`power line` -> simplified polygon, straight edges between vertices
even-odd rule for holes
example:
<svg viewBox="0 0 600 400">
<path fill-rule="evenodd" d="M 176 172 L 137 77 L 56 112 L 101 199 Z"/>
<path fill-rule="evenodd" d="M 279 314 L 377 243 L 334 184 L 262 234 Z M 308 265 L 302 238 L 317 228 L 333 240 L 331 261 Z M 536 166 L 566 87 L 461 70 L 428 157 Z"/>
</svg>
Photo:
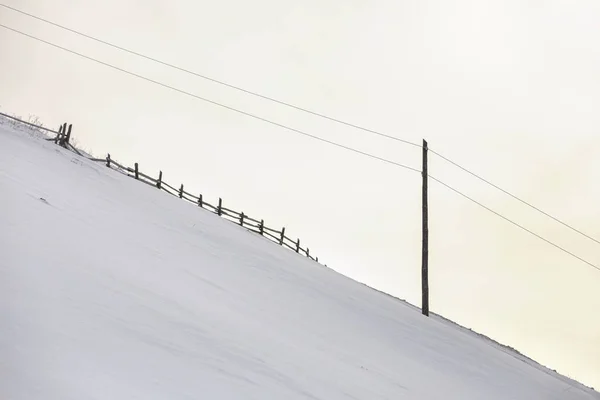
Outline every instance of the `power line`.
<svg viewBox="0 0 600 400">
<path fill-rule="evenodd" d="M 294 109 L 350 127 L 393 140 L 414 146 L 419 147 L 422 145 L 345 121 L 302 107 L 253 91 L 216 79 L 141 53 L 90 35 L 13 7 L 0 3 L 2 7 L 75 34 L 105 45 L 136 56 L 174 69 L 236 90 L 254 96 Z M 556 217 L 546 212 L 486 179 L 454 161 L 429 148 L 430 152 L 473 176 L 507 195 L 527 206 L 535 210 L 588 239 L 600 244 L 600 241 Z"/>
<path fill-rule="evenodd" d="M 222 81 L 158 59 L 95 37 L 65 26 L 48 20 L 4 4 L 0 3 L 0 6 L 43 22 L 78 35 L 119 50 L 180 71 L 245 93 L 288 107 L 325 119 L 360 130 L 417 147 L 421 147 L 421 145 L 413 142 L 357 125 L 302 107 L 253 91 Z"/>
<path fill-rule="evenodd" d="M 527 206 L 550 218 L 555 221 L 577 233 L 599 244 L 600 244 L 600 241 L 563 221 L 556 217 L 546 212 L 532 204 L 522 199 L 510 192 L 502 188 L 488 180 L 466 168 L 441 154 L 429 148 L 429 151 L 446 161 L 457 167 L 478 179 L 500 191 Z"/>
<path fill-rule="evenodd" d="M 497 216 L 543 241 L 586 264 L 600 271 L 600 267 L 588 261 L 583 258 L 545 238 L 520 224 L 512 220 L 498 212 L 486 206 L 480 202 L 467 195 L 451 186 L 436 178 L 430 175 L 429 174 L 429 178 L 435 181 L 454 192 L 467 199 Z"/>
<path fill-rule="evenodd" d="M 78 56 L 137 78 L 194 98 L 217 106 L 232 111 L 290 131 L 340 148 L 396 166 L 420 173 L 420 170 L 391 160 L 368 153 L 309 133 L 270 120 L 259 116 L 191 93 L 127 70 L 61 46 L 4 25 L 0 23 L 0 27 L 4 28 L 13 32 L 30 38 L 61 50 Z"/>
<path fill-rule="evenodd" d="M 267 119 L 205 98 L 160 82 L 85 55 L 69 49 L 4 25 L 0 23 L 0 27 L 43 43 L 113 69 L 177 92 L 235 112 L 279 127 L 340 148 L 402 168 L 421 173 L 421 171 L 415 168 L 343 145 L 293 128 Z M 600 271 L 599 267 L 556 244 L 506 217 L 440 180 L 430 175 L 430 178 L 499 217 L 505 220 L 545 242 L 588 265 Z"/>
</svg>

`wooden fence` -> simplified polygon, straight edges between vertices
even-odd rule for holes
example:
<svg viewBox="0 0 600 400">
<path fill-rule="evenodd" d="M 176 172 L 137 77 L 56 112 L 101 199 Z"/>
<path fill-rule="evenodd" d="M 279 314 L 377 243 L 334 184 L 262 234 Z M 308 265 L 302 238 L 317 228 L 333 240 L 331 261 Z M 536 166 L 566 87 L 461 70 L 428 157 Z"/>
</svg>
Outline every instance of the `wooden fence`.
<svg viewBox="0 0 600 400">
<path fill-rule="evenodd" d="M 310 253 L 310 248 L 302 248 L 300 239 L 293 240 L 285 234 L 285 226 L 280 230 L 274 229 L 266 226 L 263 219 L 259 220 L 251 217 L 243 212 L 239 212 L 225 207 L 221 198 L 219 198 L 217 205 L 210 204 L 204 198 L 202 194 L 195 195 L 185 190 L 184 183 L 177 188 L 164 181 L 162 171 L 159 171 L 157 179 L 140 171 L 138 163 L 134 163 L 134 167 L 128 167 L 116 161 L 108 154 L 106 159 L 90 158 L 90 160 L 104 163 L 108 167 L 116 170 L 128 176 L 164 191 L 183 200 L 187 201 L 199 207 L 210 211 L 253 232 L 265 237 L 278 244 L 318 262 L 318 257 L 314 257 Z"/>
<path fill-rule="evenodd" d="M 309 247 L 303 248 L 299 237 L 295 240 L 287 236 L 285 227 L 278 230 L 266 226 L 263 219 L 259 220 L 251 217 L 242 212 L 238 212 L 223 206 L 223 200 L 219 198 L 217 205 L 210 204 L 204 199 L 202 194 L 194 195 L 185 190 L 184 185 L 180 185 L 178 189 L 163 180 L 163 174 L 160 170 L 157 179 L 140 171 L 138 163 L 135 163 L 133 167 L 128 167 L 116 161 L 108 154 L 106 158 L 97 158 L 89 157 L 77 149 L 70 143 L 72 128 L 72 124 L 63 123 L 57 131 L 28 122 L 15 117 L 0 113 L 0 115 L 36 129 L 40 129 L 46 133 L 56 135 L 45 139 L 72 151 L 81 156 L 92 161 L 105 163 L 106 167 L 116 170 L 139 181 L 147 184 L 193 204 L 200 208 L 210 211 L 245 228 L 297 253 L 305 256 L 318 263 L 318 257 L 311 256 Z"/>
</svg>

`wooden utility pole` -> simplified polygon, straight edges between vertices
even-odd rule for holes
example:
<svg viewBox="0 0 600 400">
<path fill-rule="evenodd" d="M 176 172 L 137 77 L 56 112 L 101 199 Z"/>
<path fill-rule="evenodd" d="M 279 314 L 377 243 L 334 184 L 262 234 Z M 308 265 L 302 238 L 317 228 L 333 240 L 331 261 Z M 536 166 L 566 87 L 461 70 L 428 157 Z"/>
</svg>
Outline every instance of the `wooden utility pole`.
<svg viewBox="0 0 600 400">
<path fill-rule="evenodd" d="M 427 142 L 423 139 L 423 148 L 422 183 L 422 314 L 429 317 L 429 295 L 428 272 L 428 232 L 428 163 L 427 159 L 428 151 L 428 147 Z"/>
</svg>

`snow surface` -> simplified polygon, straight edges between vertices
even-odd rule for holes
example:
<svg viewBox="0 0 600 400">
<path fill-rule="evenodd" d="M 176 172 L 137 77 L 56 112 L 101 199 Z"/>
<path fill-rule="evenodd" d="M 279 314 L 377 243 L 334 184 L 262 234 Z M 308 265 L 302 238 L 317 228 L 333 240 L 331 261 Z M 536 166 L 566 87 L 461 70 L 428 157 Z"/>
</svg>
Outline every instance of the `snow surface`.
<svg viewBox="0 0 600 400">
<path fill-rule="evenodd" d="M 367 287 L 194 206 L 74 154 L 38 137 L 3 125 L 0 131 L 0 398 L 4 400 L 39 399 L 49 400 L 86 399 L 266 399 L 491 399 L 600 399 L 599 394 L 444 320 L 423 317 L 414 307 Z"/>
</svg>

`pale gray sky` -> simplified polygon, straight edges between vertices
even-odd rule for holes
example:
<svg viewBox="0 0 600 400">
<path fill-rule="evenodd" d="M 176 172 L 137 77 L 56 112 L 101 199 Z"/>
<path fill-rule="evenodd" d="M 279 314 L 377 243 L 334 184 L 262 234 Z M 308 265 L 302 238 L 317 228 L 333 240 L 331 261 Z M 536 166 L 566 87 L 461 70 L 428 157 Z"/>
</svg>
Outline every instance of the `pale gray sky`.
<svg viewBox="0 0 600 400">
<path fill-rule="evenodd" d="M 195 71 L 411 141 L 428 140 L 431 147 L 595 237 L 600 237 L 600 73 L 600 2 L 593 0 L 499 1 L 387 0 L 378 2 L 329 0 L 283 1 L 114 0 L 2 0 L 6 4 Z M 128 165 L 138 161 L 143 172 L 154 174 L 161 168 L 167 181 L 202 193 L 210 201 L 222 196 L 226 205 L 266 220 L 268 225 L 286 226 L 291 235 L 298 236 L 331 268 L 418 305 L 420 300 L 420 174 L 349 153 L 147 83 L 0 29 L 0 105 L 3 112 L 38 115 L 46 124 L 74 123 L 74 135 L 82 146 L 101 156 L 108 152 Z M 600 388 L 600 273 L 432 182 L 430 211 L 431 247 L 431 310 L 518 349 L 542 363 L 587 384 Z M 254 98 L 99 45 L 0 7 L 1 23 L 183 89 L 350 146 L 420 168 L 420 149 L 372 136 Z M 600 264 L 600 245 L 571 232 L 432 155 L 430 173 L 594 263 Z"/>
</svg>

